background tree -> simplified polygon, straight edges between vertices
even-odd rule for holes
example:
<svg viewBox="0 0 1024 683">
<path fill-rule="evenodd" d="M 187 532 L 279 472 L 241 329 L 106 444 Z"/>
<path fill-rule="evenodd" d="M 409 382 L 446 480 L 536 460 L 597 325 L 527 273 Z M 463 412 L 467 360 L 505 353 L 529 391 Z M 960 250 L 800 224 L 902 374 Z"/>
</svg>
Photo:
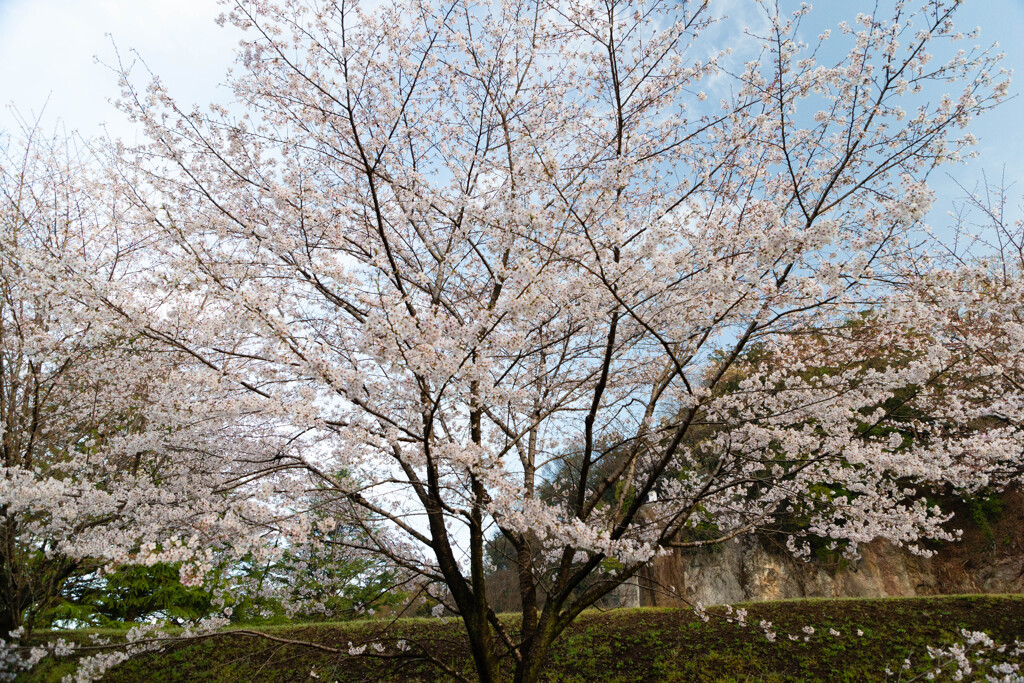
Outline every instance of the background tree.
<svg viewBox="0 0 1024 683">
<path fill-rule="evenodd" d="M 76 538 L 111 522 L 116 515 L 118 479 L 144 475 L 142 461 L 125 452 L 116 462 L 94 457 L 105 444 L 140 429 L 144 387 L 118 385 L 115 367 L 127 357 L 128 341 L 84 318 L 73 304 L 37 283 L 34 259 L 72 255 L 96 239 L 94 207 L 87 196 L 72 189 L 83 173 L 74 150 L 32 136 L 21 149 L 8 142 L 0 171 L 0 222 L 3 243 L 0 252 L 0 374 L 0 412 L 3 416 L 3 475 L 0 493 L 0 563 L 0 632 L 7 633 L 57 598 L 64 582 L 80 570 L 93 571 L 97 566 L 65 550 Z M 83 488 L 90 488 L 109 500 L 82 504 Z"/>
<path fill-rule="evenodd" d="M 41 624 L 51 627 L 69 626 L 73 627 L 96 626 L 109 628 L 155 620 L 162 620 L 178 626 L 196 622 L 218 611 L 210 587 L 184 587 L 180 580 L 180 567 L 173 564 L 159 563 L 148 567 L 141 565 L 126 565 L 104 574 L 97 572 L 76 576 L 66 583 L 54 605 L 40 615 Z"/>
<path fill-rule="evenodd" d="M 227 403 L 211 410 L 210 386 L 197 383 L 184 358 L 129 330 L 119 329 L 103 309 L 86 307 L 70 293 L 78 278 L 88 278 L 91 288 L 107 286 L 146 267 L 139 244 L 120 231 L 121 207 L 110 193 L 90 147 L 70 137 L 49 138 L 27 125 L 20 140 L 3 137 L 0 158 L 0 413 L 3 461 L 0 465 L 0 634 L 31 627 L 53 618 L 52 610 L 85 583 L 101 581 L 109 592 L 129 575 L 99 577 L 104 569 L 122 562 L 178 561 L 185 579 L 196 572 L 194 566 L 181 564 L 185 546 L 199 544 L 209 553 L 244 506 L 225 517 L 226 496 L 217 491 L 233 473 L 218 458 L 255 452 L 259 425 L 241 422 Z"/>
</svg>

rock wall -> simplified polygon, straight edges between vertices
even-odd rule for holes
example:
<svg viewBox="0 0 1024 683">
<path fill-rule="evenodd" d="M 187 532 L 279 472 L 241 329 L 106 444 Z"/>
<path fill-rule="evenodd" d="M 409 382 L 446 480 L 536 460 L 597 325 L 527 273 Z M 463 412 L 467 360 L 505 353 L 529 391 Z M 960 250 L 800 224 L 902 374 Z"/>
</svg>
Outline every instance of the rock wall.
<svg viewBox="0 0 1024 683">
<path fill-rule="evenodd" d="M 810 597 L 872 597 L 962 593 L 1024 593 L 1024 496 L 1019 491 L 1004 495 L 1002 513 L 987 529 L 963 522 L 964 536 L 960 542 L 943 544 L 932 557 L 924 558 L 885 542 L 876 542 L 860 547 L 861 559 L 855 562 L 799 561 L 780 548 L 771 547 L 758 538 L 749 538 L 697 551 L 679 551 L 657 559 L 639 578 L 638 604 L 654 606 L 681 606 L 686 601 L 708 605 L 740 602 Z M 626 586 L 617 603 L 622 606 L 636 593 Z"/>
<path fill-rule="evenodd" d="M 647 569 L 620 586 L 596 604 L 601 609 L 644 606 L 682 606 L 699 602 L 705 605 L 811 597 L 873 597 L 968 593 L 1024 593 L 1024 493 L 1015 490 L 1001 496 L 1002 512 L 984 527 L 973 521 L 968 508 L 956 509 L 954 521 L 964 532 L 961 542 L 941 544 L 932 557 L 924 558 L 882 541 L 860 547 L 861 558 L 855 562 L 798 561 L 783 549 L 753 537 L 698 551 L 679 551 L 656 559 Z M 488 578 L 488 599 L 496 611 L 516 611 L 521 607 L 514 573 L 510 570 L 500 570 Z"/>
</svg>

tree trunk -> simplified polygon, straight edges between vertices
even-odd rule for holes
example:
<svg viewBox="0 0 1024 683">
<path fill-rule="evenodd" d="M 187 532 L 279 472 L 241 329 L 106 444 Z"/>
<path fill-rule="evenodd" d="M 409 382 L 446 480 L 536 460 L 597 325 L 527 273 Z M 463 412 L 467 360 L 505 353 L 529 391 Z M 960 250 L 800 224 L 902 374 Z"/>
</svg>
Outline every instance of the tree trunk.
<svg viewBox="0 0 1024 683">
<path fill-rule="evenodd" d="M 532 641 L 522 651 L 522 659 L 517 664 L 514 676 L 514 683 L 536 683 L 539 679 L 540 674 L 543 669 L 547 654 L 554 639 L 550 628 L 546 626 L 536 632 Z"/>
<path fill-rule="evenodd" d="M 463 617 L 470 643 L 471 650 L 479 679 L 481 683 L 498 683 L 502 680 L 499 660 L 495 652 L 493 635 L 485 619 L 481 624 L 476 614 Z"/>
<path fill-rule="evenodd" d="M 6 640 L 9 633 L 23 625 L 22 615 L 23 609 L 22 601 L 16 586 L 10 585 L 5 585 L 4 589 L 0 595 L 0 640 Z"/>
<path fill-rule="evenodd" d="M 9 632 L 22 626 L 23 596 L 22 584 L 19 580 L 18 567 L 15 562 L 17 549 L 14 540 L 16 536 L 15 522 L 7 514 L 7 506 L 0 511 L 3 522 L 0 526 L 0 569 L 0 640 L 7 638 Z"/>
</svg>

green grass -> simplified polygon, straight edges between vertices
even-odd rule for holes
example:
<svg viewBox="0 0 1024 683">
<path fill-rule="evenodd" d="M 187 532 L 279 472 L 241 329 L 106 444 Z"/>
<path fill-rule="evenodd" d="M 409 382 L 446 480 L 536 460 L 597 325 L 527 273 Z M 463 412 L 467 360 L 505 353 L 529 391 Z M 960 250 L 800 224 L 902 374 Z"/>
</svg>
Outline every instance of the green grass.
<svg viewBox="0 0 1024 683">
<path fill-rule="evenodd" d="M 917 672 L 927 666 L 926 646 L 954 642 L 961 628 L 986 631 L 1001 643 L 1024 639 L 1024 596 L 985 595 L 892 599 L 799 600 L 748 604 L 747 627 L 724 621 L 722 608 L 711 609 L 712 620 L 702 623 L 690 610 L 640 609 L 585 612 L 553 648 L 546 667 L 546 680 L 566 683 L 672 681 L 884 681 L 884 668 L 898 669 L 905 657 L 911 659 Z M 221 635 L 213 639 L 169 646 L 164 652 L 143 655 L 112 670 L 104 680 L 113 683 L 156 683 L 270 681 L 441 681 L 450 678 L 429 662 L 354 658 L 256 639 Z M 469 672 L 471 668 L 460 621 L 452 620 L 408 619 L 393 624 L 386 643 L 401 638 L 422 645 L 449 667 Z M 380 640 L 381 621 L 264 626 L 260 631 L 284 638 L 311 641 L 338 648 Z M 71 662 L 49 662 L 21 680 L 30 683 L 57 681 L 73 668 Z M 771 620 L 779 637 L 771 644 L 756 625 L 762 619 Z M 813 626 L 816 633 L 805 642 L 802 626 Z M 75 631 L 73 638 L 83 640 L 88 634 Z M 787 639 L 787 634 L 800 635 L 797 643 Z M 841 635 L 828 635 L 830 627 Z"/>
</svg>

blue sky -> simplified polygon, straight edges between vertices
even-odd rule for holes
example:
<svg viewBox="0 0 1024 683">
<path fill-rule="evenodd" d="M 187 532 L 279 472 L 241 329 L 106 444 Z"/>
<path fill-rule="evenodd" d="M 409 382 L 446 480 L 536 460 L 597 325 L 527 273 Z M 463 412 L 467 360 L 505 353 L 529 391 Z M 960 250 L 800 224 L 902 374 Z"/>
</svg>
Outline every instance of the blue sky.
<svg viewBox="0 0 1024 683">
<path fill-rule="evenodd" d="M 1002 65 L 1014 71 L 1015 75 L 1010 91 L 1012 98 L 973 122 L 970 129 L 979 138 L 978 157 L 963 165 L 945 167 L 928 179 L 936 194 L 936 204 L 927 221 L 940 229 L 950 223 L 944 213 L 952 208 L 952 201 L 963 194 L 953 179 L 968 188 L 981 181 L 983 172 L 991 180 L 999 178 L 1005 169 L 1007 182 L 1017 182 L 1012 195 L 1016 197 L 1008 208 L 1019 216 L 1021 200 L 1024 196 L 1024 95 L 1024 23 L 1024 0 L 966 0 L 954 18 L 958 29 L 965 32 L 981 27 L 981 36 L 977 43 L 986 46 L 998 41 L 1000 50 L 1006 54 Z M 813 3 L 816 16 L 815 25 L 832 26 L 845 19 L 849 21 L 859 12 L 871 13 L 876 2 L 861 0 L 819 0 Z M 879 0 L 880 15 L 884 15 L 886 6 L 892 6 L 891 0 Z M 797 6 L 798 2 L 784 0 L 784 4 Z M 917 4 L 912 0 L 907 5 Z"/>
<path fill-rule="evenodd" d="M 23 117 L 33 118 L 45 109 L 44 126 L 51 127 L 59 117 L 68 128 L 90 135 L 100 132 L 104 123 L 112 134 L 132 138 L 132 130 L 107 101 L 117 96 L 114 73 L 93 59 L 114 63 L 114 41 L 126 62 L 135 58 L 130 49 L 135 49 L 154 73 L 159 74 L 182 103 L 227 100 L 227 93 L 218 92 L 238 36 L 231 28 L 218 28 L 213 20 L 222 10 L 215 0 L 0 0 L 0 104 L 14 104 Z M 1008 178 L 1021 180 L 1018 197 L 1024 189 L 1024 97 L 1018 96 L 974 124 L 972 130 L 979 139 L 980 157 L 966 166 L 947 169 L 967 186 L 980 178 L 983 170 L 997 176 L 1005 166 Z M 966 30 L 981 26 L 983 43 L 998 41 L 1007 55 L 1005 64 L 1019 75 L 1010 92 L 1019 94 L 1024 86 L 1024 0 L 967 0 L 958 15 L 958 26 Z M 874 9 L 875 0 L 819 0 L 815 3 L 814 26 L 835 26 L 840 21 Z M 754 0 L 718 0 L 735 18 L 756 21 Z M 932 177 L 940 196 L 948 199 L 957 190 L 942 177 Z M 12 111 L 0 109 L 0 129 L 15 127 Z M 799 5 L 792 0 L 782 0 L 783 7 Z M 879 0 L 882 11 L 892 0 Z M 941 223 L 941 217 L 932 217 L 932 222 Z"/>
</svg>

